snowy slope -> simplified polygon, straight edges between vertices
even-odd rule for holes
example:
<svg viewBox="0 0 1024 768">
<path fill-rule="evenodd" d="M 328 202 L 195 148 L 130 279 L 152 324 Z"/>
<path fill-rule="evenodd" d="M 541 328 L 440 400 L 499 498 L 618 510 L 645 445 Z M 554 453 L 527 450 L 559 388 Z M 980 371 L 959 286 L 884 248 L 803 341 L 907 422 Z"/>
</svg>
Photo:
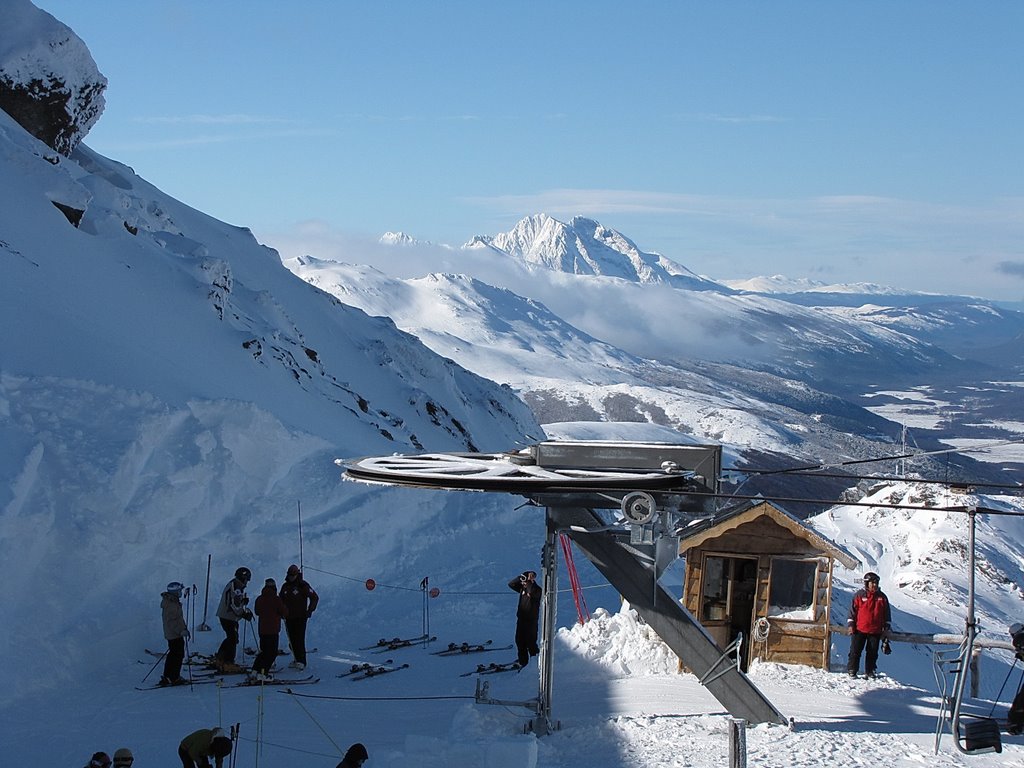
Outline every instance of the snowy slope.
<svg viewBox="0 0 1024 768">
<path fill-rule="evenodd" d="M 468 766 L 546 768 L 724 764 L 726 717 L 691 676 L 675 674 L 673 661 L 585 562 L 578 565 L 595 621 L 575 629 L 572 596 L 560 599 L 554 707 L 564 729 L 541 740 L 523 733 L 525 708 L 473 704 L 475 657 L 444 659 L 418 647 L 395 653 L 402 672 L 359 682 L 334 677 L 354 662 L 387 659 L 360 648 L 382 637 L 416 635 L 427 626 L 439 641 L 510 643 L 515 599 L 504 581 L 525 568 L 536 568 L 544 529 L 541 511 L 512 496 L 381 488 L 340 481 L 333 457 L 421 450 L 501 450 L 539 436 L 539 426 L 511 392 L 438 357 L 416 339 L 296 279 L 248 231 L 216 221 L 165 195 L 122 166 L 83 147 L 62 160 L 0 112 L 0 503 L 0 554 L 7 576 L 2 645 L 7 663 L 1 712 L 5 756 L 12 764 L 83 765 L 96 749 L 133 748 L 138 765 L 174 765 L 180 737 L 199 727 L 240 724 L 237 765 L 334 766 L 350 742 L 366 743 L 374 766 Z M 752 763 L 766 765 L 1024 765 L 1019 739 L 998 756 L 962 759 L 946 745 L 938 758 L 931 755 L 935 693 L 918 682 L 928 676 L 924 653 L 915 649 L 888 668 L 893 678 L 870 684 L 823 672 L 773 666 L 751 671 L 756 682 L 799 728 L 757 727 L 749 733 Z M 239 564 L 253 569 L 255 586 L 300 560 L 323 601 L 310 626 L 311 669 L 322 681 L 294 691 L 323 698 L 299 699 L 282 690 L 191 688 L 136 692 L 155 666 L 143 648 L 162 648 L 158 595 L 171 579 L 198 587 L 188 603 L 192 649 L 211 653 L 222 638 L 213 615 L 217 592 Z M 909 517 L 849 506 L 815 523 L 874 563 L 908 627 L 927 622 L 955 632 L 964 587 L 962 526 L 933 512 Z M 460 334 L 508 313 L 507 326 L 529 340 L 527 320 L 539 319 L 538 350 L 574 349 L 577 365 L 597 343 L 531 304 L 471 281 L 451 278 L 449 323 L 487 306 Z M 1018 517 L 982 527 L 987 573 L 979 612 L 993 634 L 1019 611 L 1009 584 L 1020 582 Z M 710 399 L 702 434 L 728 423 L 743 425 L 728 441 L 790 444 L 785 411 L 775 437 L 761 438 L 771 406 L 737 398 L 730 413 L 716 420 Z M 537 694 L 535 667 L 518 674 L 491 678 L 493 698 L 520 702 Z M 210 632 L 198 631 L 204 616 L 208 555 L 212 555 Z M 603 347 L 609 366 L 636 364 L 618 349 Z M 992 656 L 992 681 L 1006 673 L 1006 654 Z M 925 588 L 941 554 L 941 583 L 935 594 Z M 895 556 L 926 530 L 932 544 Z M 847 599 L 858 574 L 845 574 L 837 589 Z M 411 298 L 435 281 L 426 277 L 409 288 Z M 514 333 L 500 341 L 511 365 Z M 440 593 L 433 599 L 421 588 L 425 576 Z M 563 425 L 566 434 L 596 427 Z M 1020 511 L 1019 500 L 997 502 Z"/>
</svg>

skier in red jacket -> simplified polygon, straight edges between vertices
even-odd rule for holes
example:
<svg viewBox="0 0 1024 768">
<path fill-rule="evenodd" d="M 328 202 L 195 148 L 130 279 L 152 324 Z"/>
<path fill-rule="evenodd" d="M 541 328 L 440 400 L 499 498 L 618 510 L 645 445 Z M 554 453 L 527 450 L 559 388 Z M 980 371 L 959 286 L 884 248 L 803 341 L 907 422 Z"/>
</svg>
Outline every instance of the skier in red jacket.
<svg viewBox="0 0 1024 768">
<path fill-rule="evenodd" d="M 886 596 L 879 588 L 879 575 L 873 572 L 867 572 L 864 577 L 864 588 L 857 591 L 852 600 L 848 618 L 851 640 L 848 661 L 848 672 L 851 677 L 857 677 L 861 654 L 866 648 L 865 665 L 865 678 L 875 677 L 880 643 L 884 634 L 891 630 L 891 614 L 889 602 Z"/>
<path fill-rule="evenodd" d="M 279 646 L 279 638 L 282 621 L 288 617 L 288 610 L 281 598 L 278 596 L 276 582 L 268 577 L 259 597 L 255 600 L 255 611 L 258 618 L 258 627 L 260 651 L 253 664 L 252 675 L 256 680 L 264 681 L 272 679 L 271 668 L 277 658 Z"/>
</svg>

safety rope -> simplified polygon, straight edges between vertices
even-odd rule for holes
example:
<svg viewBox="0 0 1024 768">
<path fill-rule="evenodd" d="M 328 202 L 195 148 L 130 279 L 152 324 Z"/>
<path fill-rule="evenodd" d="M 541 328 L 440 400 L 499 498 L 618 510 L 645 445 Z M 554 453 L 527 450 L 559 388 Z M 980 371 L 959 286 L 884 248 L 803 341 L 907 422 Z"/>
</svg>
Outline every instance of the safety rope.
<svg viewBox="0 0 1024 768">
<path fill-rule="evenodd" d="M 335 742 L 327 731 L 298 699 L 293 696 L 293 700 L 307 716 L 321 731 L 327 739 L 337 751 L 337 755 L 342 755 L 343 751 L 337 743 Z"/>
</svg>

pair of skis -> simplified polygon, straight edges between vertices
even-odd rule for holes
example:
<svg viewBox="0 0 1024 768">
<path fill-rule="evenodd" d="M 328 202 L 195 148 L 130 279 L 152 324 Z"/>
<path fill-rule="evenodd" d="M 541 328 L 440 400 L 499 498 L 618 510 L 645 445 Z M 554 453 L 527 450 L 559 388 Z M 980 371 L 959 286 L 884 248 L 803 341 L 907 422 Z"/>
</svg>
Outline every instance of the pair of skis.
<svg viewBox="0 0 1024 768">
<path fill-rule="evenodd" d="M 522 668 L 518 662 L 503 663 L 479 664 L 475 670 L 459 675 L 462 677 L 468 677 L 474 675 L 480 675 L 495 674 L 507 672 L 519 672 Z"/>
<path fill-rule="evenodd" d="M 383 664 L 365 663 L 355 664 L 346 672 L 338 674 L 337 677 L 348 677 L 353 680 L 360 680 L 378 676 L 408 668 L 409 664 L 406 663 L 399 666 L 392 666 L 391 660 Z"/>
<path fill-rule="evenodd" d="M 161 686 L 157 685 L 142 687 L 136 686 L 136 690 L 147 691 L 168 688 L 186 688 L 196 685 L 220 684 L 223 688 L 233 688 L 267 686 L 293 686 L 319 683 L 319 678 L 311 675 L 303 678 L 274 678 L 263 681 L 252 678 L 232 683 L 226 683 L 222 677 L 195 679 L 185 684 Z"/>
<path fill-rule="evenodd" d="M 493 640 L 488 640 L 483 643 L 449 643 L 446 649 L 439 651 L 433 652 L 432 655 L 445 656 L 455 656 L 467 654 L 508 650 L 512 648 L 512 645 L 497 647 L 491 647 Z"/>
<path fill-rule="evenodd" d="M 384 653 L 421 644 L 425 645 L 428 643 L 436 641 L 437 637 L 424 634 L 416 637 L 408 638 L 379 639 L 377 643 L 369 646 L 361 647 L 360 650 L 365 650 L 372 651 L 376 653 Z"/>
</svg>

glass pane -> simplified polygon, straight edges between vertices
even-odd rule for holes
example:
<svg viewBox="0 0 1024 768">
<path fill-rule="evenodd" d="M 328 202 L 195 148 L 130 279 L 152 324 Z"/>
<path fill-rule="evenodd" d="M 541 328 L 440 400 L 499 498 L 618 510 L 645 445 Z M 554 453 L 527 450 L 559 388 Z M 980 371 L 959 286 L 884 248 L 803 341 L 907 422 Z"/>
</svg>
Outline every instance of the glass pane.
<svg viewBox="0 0 1024 768">
<path fill-rule="evenodd" d="M 701 606 L 701 621 L 717 621 L 726 619 L 727 579 L 726 559 L 721 557 L 709 556 L 704 559 L 703 592 Z"/>
<path fill-rule="evenodd" d="M 769 616 L 803 620 L 812 620 L 816 618 L 814 608 L 814 596 L 816 579 L 817 561 L 804 561 L 774 558 L 771 568 Z"/>
</svg>

